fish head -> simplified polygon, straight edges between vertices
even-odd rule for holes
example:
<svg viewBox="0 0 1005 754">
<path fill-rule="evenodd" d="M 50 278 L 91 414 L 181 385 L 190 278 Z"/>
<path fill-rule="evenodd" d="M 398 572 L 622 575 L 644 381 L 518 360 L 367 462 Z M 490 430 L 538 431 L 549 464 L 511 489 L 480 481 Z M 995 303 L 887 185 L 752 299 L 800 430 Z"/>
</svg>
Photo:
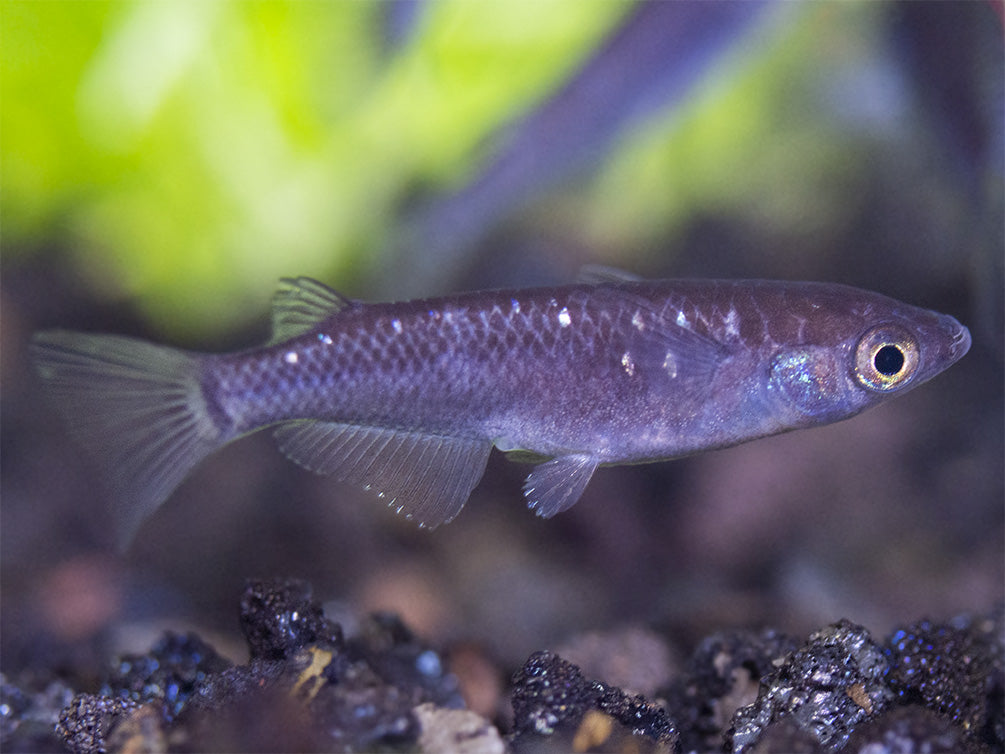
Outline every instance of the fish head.
<svg viewBox="0 0 1005 754">
<path fill-rule="evenodd" d="M 971 346 L 970 332 L 953 317 L 903 304 L 879 295 L 859 293 L 866 297 L 855 305 L 829 309 L 825 306 L 812 314 L 802 331 L 809 334 L 803 341 L 780 347 L 770 356 L 768 390 L 790 410 L 794 426 L 808 426 L 847 418 L 915 387 L 939 374 L 965 355 Z"/>
</svg>

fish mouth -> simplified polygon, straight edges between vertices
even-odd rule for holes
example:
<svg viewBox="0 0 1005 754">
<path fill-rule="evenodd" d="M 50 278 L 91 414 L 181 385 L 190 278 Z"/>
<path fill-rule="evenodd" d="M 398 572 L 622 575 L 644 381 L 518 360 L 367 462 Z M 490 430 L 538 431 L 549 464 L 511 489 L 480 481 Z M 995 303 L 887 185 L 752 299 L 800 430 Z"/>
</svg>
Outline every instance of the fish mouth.
<svg viewBox="0 0 1005 754">
<path fill-rule="evenodd" d="M 953 318 L 946 316 L 946 328 L 949 332 L 951 338 L 949 346 L 950 359 L 954 362 L 961 358 L 969 351 L 972 343 L 971 335 L 968 329 Z"/>
</svg>

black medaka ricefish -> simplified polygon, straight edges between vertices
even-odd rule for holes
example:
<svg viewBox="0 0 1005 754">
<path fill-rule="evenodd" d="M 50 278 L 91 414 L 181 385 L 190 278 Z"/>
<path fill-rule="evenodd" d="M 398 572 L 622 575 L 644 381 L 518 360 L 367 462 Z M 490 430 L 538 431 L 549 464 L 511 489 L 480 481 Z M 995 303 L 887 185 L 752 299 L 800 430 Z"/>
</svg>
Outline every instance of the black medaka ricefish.
<svg viewBox="0 0 1005 754">
<path fill-rule="evenodd" d="M 275 298 L 272 341 L 263 347 L 227 354 L 195 354 L 122 336 L 53 331 L 36 334 L 32 348 L 37 370 L 76 438 L 98 458 L 107 478 L 123 543 L 204 457 L 241 436 L 271 425 L 283 453 L 304 467 L 372 491 L 419 524 L 431 528 L 456 517 L 483 473 L 491 446 L 537 463 L 523 486 L 529 506 L 547 518 L 575 504 L 598 466 L 670 459 L 786 431 L 839 421 L 925 382 L 961 358 L 971 345 L 970 333 L 952 317 L 906 305 L 885 296 L 837 284 L 757 281 L 643 281 L 607 270 L 577 285 L 477 292 L 407 302 L 371 304 L 350 300 L 309 278 L 284 279 Z"/>
</svg>

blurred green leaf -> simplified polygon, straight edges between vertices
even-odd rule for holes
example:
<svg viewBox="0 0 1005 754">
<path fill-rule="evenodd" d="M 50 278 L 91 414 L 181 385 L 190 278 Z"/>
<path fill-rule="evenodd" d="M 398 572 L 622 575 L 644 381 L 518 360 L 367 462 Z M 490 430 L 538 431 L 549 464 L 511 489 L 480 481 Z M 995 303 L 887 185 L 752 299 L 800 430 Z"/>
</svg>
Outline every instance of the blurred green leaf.
<svg viewBox="0 0 1005 754">
<path fill-rule="evenodd" d="M 628 4 L 550 0 L 543 2 L 473 3 L 457 0 L 429 3 L 412 40 L 398 50 L 381 50 L 381 3 L 175 1 L 170 2 L 56 3 L 12 1 L 1 6 L 4 40 L 0 57 L 0 155 L 5 255 L 54 244 L 71 250 L 75 267 L 109 296 L 133 297 L 162 328 L 184 333 L 220 330 L 248 317 L 258 317 L 276 278 L 285 274 L 344 275 L 378 262 L 400 203 L 413 189 L 457 182 L 470 173 L 489 134 L 556 84 L 616 22 Z"/>
<path fill-rule="evenodd" d="M 777 18 L 731 57 L 717 77 L 711 78 L 684 108 L 648 122 L 622 144 L 586 192 L 588 235 L 600 248 L 641 248 L 658 241 L 664 246 L 696 213 L 757 217 L 757 225 L 788 236 L 803 235 L 809 240 L 824 227 L 846 223 L 844 213 L 856 207 L 847 201 L 848 176 L 862 170 L 867 154 L 843 124 L 835 121 L 822 83 L 833 85 L 833 73 L 869 55 L 877 42 L 879 8 L 853 3 L 819 3 L 800 6 L 783 5 Z"/>
</svg>

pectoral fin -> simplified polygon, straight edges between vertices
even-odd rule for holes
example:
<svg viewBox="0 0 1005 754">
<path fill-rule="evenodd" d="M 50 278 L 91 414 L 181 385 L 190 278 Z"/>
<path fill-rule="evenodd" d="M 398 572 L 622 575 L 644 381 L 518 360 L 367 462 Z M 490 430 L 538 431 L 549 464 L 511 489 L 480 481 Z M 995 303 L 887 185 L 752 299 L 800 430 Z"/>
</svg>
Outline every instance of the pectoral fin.
<svg viewBox="0 0 1005 754">
<path fill-rule="evenodd" d="M 578 501 L 598 465 L 597 458 L 584 454 L 572 454 L 557 457 L 535 467 L 524 482 L 524 494 L 528 501 L 528 506 L 540 516 L 548 518 L 569 508 Z"/>
<path fill-rule="evenodd" d="M 274 432 L 281 450 L 293 461 L 320 474 L 330 474 L 339 480 L 374 492 L 397 510 L 424 527 L 433 528 L 454 518 L 461 510 L 484 471 L 491 445 L 487 440 L 439 436 L 382 428 L 309 420 L 280 425 Z"/>
<path fill-rule="evenodd" d="M 599 300 L 609 297 L 609 308 L 620 311 L 626 319 L 631 318 L 613 336 L 609 345 L 609 358 L 619 361 L 629 374 L 639 371 L 650 375 L 661 374 L 678 381 L 708 382 L 731 352 L 731 347 L 693 329 L 689 325 L 671 317 L 671 312 L 661 310 L 648 299 L 624 289 L 600 289 L 594 295 Z"/>
<path fill-rule="evenodd" d="M 619 350 L 623 349 L 621 358 L 635 364 L 637 369 L 650 375 L 660 373 L 673 380 L 707 383 L 722 363 L 728 352 L 723 345 L 707 337 L 680 327 L 674 323 L 663 321 L 650 330 L 627 332 L 615 350 L 615 358 Z"/>
</svg>

